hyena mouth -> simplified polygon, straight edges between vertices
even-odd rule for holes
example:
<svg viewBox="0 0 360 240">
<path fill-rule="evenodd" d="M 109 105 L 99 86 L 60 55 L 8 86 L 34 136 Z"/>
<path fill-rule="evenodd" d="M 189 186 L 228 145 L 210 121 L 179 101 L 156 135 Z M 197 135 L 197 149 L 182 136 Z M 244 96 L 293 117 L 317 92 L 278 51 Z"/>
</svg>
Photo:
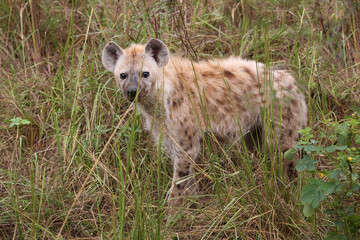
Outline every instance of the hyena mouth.
<svg viewBox="0 0 360 240">
<path fill-rule="evenodd" d="M 137 87 L 128 87 L 130 88 L 126 88 L 128 89 L 124 91 L 126 98 L 130 101 L 131 101 L 135 100 L 138 90 L 137 92 Z"/>
<path fill-rule="evenodd" d="M 127 99 L 131 102 L 132 102 L 137 98 L 138 101 L 141 101 L 147 93 L 149 91 L 139 91 L 138 93 L 137 89 L 134 90 L 128 89 L 125 94 Z"/>
</svg>

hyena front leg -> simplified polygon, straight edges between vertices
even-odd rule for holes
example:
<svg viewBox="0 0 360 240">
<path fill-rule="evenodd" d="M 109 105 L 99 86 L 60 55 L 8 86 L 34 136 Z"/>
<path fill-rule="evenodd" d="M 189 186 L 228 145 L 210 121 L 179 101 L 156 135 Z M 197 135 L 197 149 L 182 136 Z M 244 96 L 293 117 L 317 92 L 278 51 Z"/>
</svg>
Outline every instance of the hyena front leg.
<svg viewBox="0 0 360 240">
<path fill-rule="evenodd" d="M 194 175 L 196 162 L 200 149 L 200 136 L 193 136 L 191 137 L 187 136 L 187 139 L 182 139 L 177 142 L 179 143 L 173 143 L 174 148 L 171 154 L 171 157 L 173 161 L 173 175 L 172 184 L 168 200 L 168 207 L 178 207 L 182 205 L 185 196 L 194 195 L 197 191 L 197 186 Z"/>
</svg>

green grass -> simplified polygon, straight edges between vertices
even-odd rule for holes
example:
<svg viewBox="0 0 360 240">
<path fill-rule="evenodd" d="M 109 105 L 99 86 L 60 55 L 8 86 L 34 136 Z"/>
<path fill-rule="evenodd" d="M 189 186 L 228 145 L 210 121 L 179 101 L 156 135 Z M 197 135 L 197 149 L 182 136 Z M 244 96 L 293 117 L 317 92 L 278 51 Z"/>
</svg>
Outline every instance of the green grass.
<svg viewBox="0 0 360 240">
<path fill-rule="evenodd" d="M 328 119 L 339 121 L 359 108 L 360 82 L 358 75 L 360 68 L 360 4 L 356 1 L 249 1 L 245 0 L 203 1 L 125 1 L 20 1 L 0 0 L 0 223 L 0 239 L 170 239 L 289 239 L 323 239 L 333 226 L 330 217 L 324 213 L 326 203 L 320 206 L 315 217 L 304 218 L 299 200 L 300 191 L 309 176 L 301 173 L 296 184 L 283 177 L 281 158 L 274 148 L 270 163 L 266 154 L 254 155 L 246 150 L 240 150 L 229 144 L 219 144 L 210 135 L 205 139 L 201 157 L 202 164 L 197 174 L 203 188 L 198 196 L 191 197 L 189 202 L 171 222 L 167 217 L 166 196 L 171 183 L 172 170 L 169 158 L 141 128 L 140 116 L 133 112 L 117 87 L 112 75 L 105 71 L 101 63 L 101 50 L 110 39 L 125 47 L 133 42 L 144 43 L 151 37 L 158 37 L 168 45 L 172 53 L 197 60 L 234 55 L 256 60 L 272 65 L 286 65 L 297 79 L 301 88 L 308 98 L 309 124 L 320 135 L 328 131 L 323 122 Z M 11 120 L 18 117 L 26 121 L 10 128 Z"/>
</svg>

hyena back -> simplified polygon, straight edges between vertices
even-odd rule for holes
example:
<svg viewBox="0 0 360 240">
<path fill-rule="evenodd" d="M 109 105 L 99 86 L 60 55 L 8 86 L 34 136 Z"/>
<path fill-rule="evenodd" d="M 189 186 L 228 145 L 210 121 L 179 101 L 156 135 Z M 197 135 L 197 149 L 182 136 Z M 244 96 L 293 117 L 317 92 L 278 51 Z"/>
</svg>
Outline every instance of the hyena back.
<svg viewBox="0 0 360 240">
<path fill-rule="evenodd" d="M 200 150 L 202 137 L 205 132 L 212 132 L 215 136 L 234 141 L 240 138 L 255 127 L 265 128 L 264 120 L 261 116 L 263 110 L 271 108 L 271 117 L 265 121 L 272 121 L 273 135 L 265 134 L 269 143 L 279 144 L 283 152 L 294 146 L 298 138 L 298 130 L 306 126 L 307 122 L 307 110 L 304 95 L 300 93 L 292 76 L 286 70 L 268 70 L 263 64 L 234 57 L 198 62 L 194 62 L 180 57 L 170 56 L 168 49 L 164 43 L 157 39 L 152 39 L 145 45 L 133 45 L 123 50 L 115 42 L 109 42 L 105 47 L 102 54 L 102 61 L 105 68 L 114 73 L 117 83 L 121 87 L 126 98 L 131 101 L 137 98 L 137 104 L 145 121 L 145 129 L 152 131 L 153 136 L 157 142 L 162 132 L 162 144 L 172 159 L 173 165 L 173 179 L 168 200 L 169 206 L 177 206 L 181 204 L 180 196 L 194 193 L 196 189 L 190 176 L 194 171 L 195 163 Z"/>
</svg>

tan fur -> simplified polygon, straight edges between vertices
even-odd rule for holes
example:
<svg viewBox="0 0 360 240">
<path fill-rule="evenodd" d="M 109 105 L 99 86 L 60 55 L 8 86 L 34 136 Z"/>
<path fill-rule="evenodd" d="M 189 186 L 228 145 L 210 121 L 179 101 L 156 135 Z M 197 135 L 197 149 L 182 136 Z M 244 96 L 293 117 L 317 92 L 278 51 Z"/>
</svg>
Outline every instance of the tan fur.
<svg viewBox="0 0 360 240">
<path fill-rule="evenodd" d="M 139 84 L 138 106 L 145 120 L 145 129 L 151 130 L 156 142 L 162 132 L 162 144 L 171 157 L 174 168 L 172 186 L 170 191 L 169 204 L 174 207 L 182 203 L 178 196 L 192 194 L 196 190 L 191 179 L 178 183 L 181 178 L 187 177 L 193 173 L 196 159 L 199 153 L 204 132 L 212 132 L 219 138 L 235 141 L 251 130 L 256 126 L 262 127 L 269 143 L 276 144 L 281 143 L 282 152 L 293 147 L 299 137 L 297 131 L 307 125 L 307 109 L 304 96 L 299 92 L 294 79 L 287 71 L 281 70 L 269 71 L 263 64 L 234 57 L 197 62 L 192 62 L 188 59 L 172 56 L 166 66 L 159 68 L 151 54 L 145 52 L 145 45 L 134 45 L 124 50 L 124 56 L 117 61 L 114 72 L 116 79 L 125 92 L 127 82 L 119 78 L 120 73 L 125 71 L 150 72 L 151 78 L 140 78 Z M 266 130 L 262 123 L 261 113 L 265 110 L 272 113 L 265 117 L 265 121 L 272 121 L 274 128 L 272 132 Z M 269 111 L 271 105 L 273 110 Z"/>
</svg>

